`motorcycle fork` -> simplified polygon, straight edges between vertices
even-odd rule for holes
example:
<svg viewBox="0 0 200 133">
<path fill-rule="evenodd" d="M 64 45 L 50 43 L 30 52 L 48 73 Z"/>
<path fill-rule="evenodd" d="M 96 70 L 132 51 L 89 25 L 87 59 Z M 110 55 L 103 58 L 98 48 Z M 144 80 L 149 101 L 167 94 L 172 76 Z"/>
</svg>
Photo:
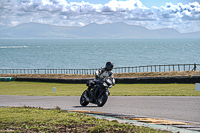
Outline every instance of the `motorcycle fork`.
<svg viewBox="0 0 200 133">
<path fill-rule="evenodd" d="M 101 89 L 100 87 L 100 92 L 98 96 L 102 96 L 104 92 L 105 94 L 106 90 L 107 89 Z"/>
</svg>

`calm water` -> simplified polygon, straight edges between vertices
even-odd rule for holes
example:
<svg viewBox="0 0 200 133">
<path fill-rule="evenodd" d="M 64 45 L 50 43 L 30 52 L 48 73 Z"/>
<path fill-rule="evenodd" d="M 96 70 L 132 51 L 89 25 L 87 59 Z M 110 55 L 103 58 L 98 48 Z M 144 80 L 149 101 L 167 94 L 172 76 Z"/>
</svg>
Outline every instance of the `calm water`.
<svg viewBox="0 0 200 133">
<path fill-rule="evenodd" d="M 51 40 L 0 40 L 0 68 L 34 68 L 38 69 L 47 68 L 60 68 L 64 69 L 77 68 L 98 68 L 104 66 L 107 61 L 111 61 L 114 62 L 115 67 L 129 67 L 145 65 L 177 64 L 194 63 L 200 63 L 200 39 L 152 39 L 146 40 L 142 39 L 124 40 Z"/>
</svg>

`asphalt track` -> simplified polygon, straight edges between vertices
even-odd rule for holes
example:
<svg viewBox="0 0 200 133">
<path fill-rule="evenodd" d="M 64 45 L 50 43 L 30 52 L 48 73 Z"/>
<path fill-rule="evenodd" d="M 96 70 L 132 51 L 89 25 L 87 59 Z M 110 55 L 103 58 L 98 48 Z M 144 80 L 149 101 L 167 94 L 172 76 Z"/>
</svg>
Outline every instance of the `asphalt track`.
<svg viewBox="0 0 200 133">
<path fill-rule="evenodd" d="M 188 122 L 193 122 L 200 123 L 200 97 L 188 97 L 178 96 L 180 97 L 172 96 L 110 96 L 106 104 L 102 107 L 98 107 L 94 104 L 90 104 L 86 107 L 80 106 L 79 101 L 80 96 L 8 96 L 0 95 L 0 106 L 22 106 L 41 107 L 45 107 L 54 108 L 57 106 L 63 109 L 72 110 L 80 110 L 97 111 L 107 113 L 123 114 L 130 115 L 141 116 L 145 116 L 153 118 L 161 118 L 173 120 L 178 120 Z"/>
</svg>

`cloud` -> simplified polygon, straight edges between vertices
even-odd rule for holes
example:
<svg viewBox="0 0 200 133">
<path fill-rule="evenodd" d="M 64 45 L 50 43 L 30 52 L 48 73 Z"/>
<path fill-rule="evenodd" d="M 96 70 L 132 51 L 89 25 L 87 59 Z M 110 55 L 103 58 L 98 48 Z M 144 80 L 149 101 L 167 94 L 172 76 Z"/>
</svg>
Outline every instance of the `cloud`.
<svg viewBox="0 0 200 133">
<path fill-rule="evenodd" d="M 181 4 L 183 3 L 179 3 L 176 5 L 171 4 L 173 3 L 167 3 L 167 5 L 166 6 L 161 8 L 162 13 L 163 12 L 166 12 L 167 14 L 173 16 L 171 17 L 176 17 L 181 19 L 184 20 L 200 20 L 200 4 L 197 2 L 192 2 L 194 3 L 190 3 L 186 5 Z"/>
<path fill-rule="evenodd" d="M 144 26 L 150 29 L 167 28 L 175 28 L 181 32 L 185 32 L 200 31 L 200 3 L 196 2 L 186 4 L 178 3 L 176 6 L 171 3 L 166 3 L 166 5 L 159 7 L 146 8 L 139 0 L 128 0 L 124 1 L 116 0 L 112 0 L 105 5 L 99 4 L 94 4 L 87 2 L 80 2 L 82 3 L 72 2 L 69 3 L 65 0 L 13 0 L 6 0 L 0 3 L 0 15 L 1 25 L 15 26 L 22 23 L 35 22 L 57 25 L 68 26 L 82 26 L 86 25 L 90 23 L 97 23 L 101 24 L 106 23 L 125 22 L 125 23 Z"/>
<path fill-rule="evenodd" d="M 131 0 L 123 1 L 111 0 L 111 1 L 103 6 L 102 11 L 103 12 L 109 11 L 112 12 L 121 12 L 133 10 L 138 8 L 141 9 L 148 9 L 138 0 Z"/>
</svg>

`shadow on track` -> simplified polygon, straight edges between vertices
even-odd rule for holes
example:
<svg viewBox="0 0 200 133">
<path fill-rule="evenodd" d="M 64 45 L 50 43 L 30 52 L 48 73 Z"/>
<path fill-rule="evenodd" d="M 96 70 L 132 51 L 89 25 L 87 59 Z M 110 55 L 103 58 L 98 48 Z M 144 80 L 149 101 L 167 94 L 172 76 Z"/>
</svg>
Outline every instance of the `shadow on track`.
<svg viewBox="0 0 200 133">
<path fill-rule="evenodd" d="M 72 106 L 75 108 L 98 108 L 98 106 Z"/>
</svg>

